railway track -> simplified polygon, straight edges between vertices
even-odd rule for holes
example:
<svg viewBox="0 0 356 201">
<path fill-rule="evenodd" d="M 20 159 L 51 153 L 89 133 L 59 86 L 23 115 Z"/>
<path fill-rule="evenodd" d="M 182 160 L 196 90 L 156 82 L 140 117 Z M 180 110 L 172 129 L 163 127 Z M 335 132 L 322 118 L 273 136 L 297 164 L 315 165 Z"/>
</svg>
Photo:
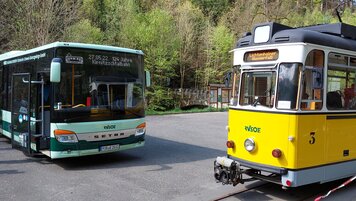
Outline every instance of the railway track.
<svg viewBox="0 0 356 201">
<path fill-rule="evenodd" d="M 246 187 L 248 188 L 241 189 L 237 191 L 229 193 L 226 194 L 216 198 L 210 201 L 221 201 L 234 196 L 245 193 L 246 192 L 257 189 L 263 186 L 268 185 L 268 183 L 266 182 L 260 182 L 262 183 L 255 184 L 251 187 Z"/>
<path fill-rule="evenodd" d="M 257 182 L 252 185 L 246 185 L 246 188 L 243 188 L 236 191 L 224 194 L 213 199 L 210 201 L 222 201 L 245 200 L 270 200 L 303 201 L 314 201 L 316 198 L 334 188 L 346 180 L 339 180 L 333 182 L 322 184 L 313 184 L 296 188 L 287 189 L 287 190 L 281 188 L 281 186 L 276 184 L 264 182 Z M 331 195 L 326 199 L 322 199 L 322 201 L 332 200 L 337 197 L 335 195 Z M 338 195 L 338 197 L 342 196 L 342 192 Z M 353 189 L 347 189 L 352 190 Z"/>
</svg>

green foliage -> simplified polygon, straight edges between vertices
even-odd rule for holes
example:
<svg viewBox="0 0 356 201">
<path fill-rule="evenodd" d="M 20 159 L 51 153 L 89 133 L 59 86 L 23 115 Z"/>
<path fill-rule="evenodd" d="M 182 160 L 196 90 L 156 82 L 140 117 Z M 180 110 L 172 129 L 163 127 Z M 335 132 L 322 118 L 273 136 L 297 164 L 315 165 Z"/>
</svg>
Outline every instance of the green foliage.
<svg viewBox="0 0 356 201">
<path fill-rule="evenodd" d="M 202 12 L 190 2 L 188 1 L 179 5 L 177 11 L 175 18 L 176 26 L 178 31 L 177 34 L 179 42 L 179 70 L 180 82 L 179 84 L 180 88 L 184 88 L 186 86 L 190 86 L 193 81 L 189 78 L 194 78 L 193 76 L 187 76 L 185 75 L 194 73 L 199 64 L 196 62 L 200 54 L 200 52 L 204 45 L 204 41 L 201 39 L 204 34 L 204 29 L 208 23 Z M 186 78 L 188 77 L 188 81 Z"/>
<path fill-rule="evenodd" d="M 168 88 L 164 87 L 159 87 L 161 86 L 156 85 L 146 92 L 146 97 L 148 108 L 148 110 L 159 111 L 164 111 L 169 110 L 175 107 L 176 103 L 177 100 L 174 100 L 173 95 Z"/>
<path fill-rule="evenodd" d="M 205 80 L 204 78 L 206 84 L 213 83 L 222 83 L 223 79 L 223 75 L 231 68 L 231 64 L 232 54 L 228 52 L 233 49 L 234 39 L 233 35 L 228 28 L 221 24 L 214 28 L 209 36 L 209 45 L 206 51 L 208 56 L 207 66 L 204 70 Z"/>
<path fill-rule="evenodd" d="M 107 0 L 83 0 L 83 4 L 81 9 L 83 17 L 86 19 L 88 19 L 95 27 L 99 27 L 100 29 L 104 31 L 106 28 L 106 20 L 107 12 L 106 8 Z"/>
<path fill-rule="evenodd" d="M 89 20 L 88 19 L 84 19 L 69 27 L 66 31 L 64 38 L 65 41 L 77 42 L 86 43 L 102 43 L 104 34 L 103 34 L 99 28 L 92 26 Z"/>
<path fill-rule="evenodd" d="M 350 24 L 356 26 L 356 13 L 351 11 L 351 9 L 347 8 L 349 9 L 346 9 L 343 13 L 342 18 L 344 23 Z"/>
<path fill-rule="evenodd" d="M 176 88 L 203 88 L 212 83 L 222 83 L 224 73 L 229 70 L 232 65 L 232 50 L 237 38 L 246 32 L 250 32 L 252 27 L 257 23 L 269 21 L 279 22 L 294 27 L 325 23 L 339 22 L 333 10 L 340 2 L 346 1 L 332 0 L 328 1 L 322 0 L 276 0 L 272 1 L 250 0 L 182 0 L 176 1 L 168 0 L 64 0 L 60 1 L 46 0 L 0 0 L 3 18 L 0 22 L 0 52 L 9 51 L 15 49 L 27 49 L 59 40 L 88 43 L 106 44 L 143 50 L 145 54 L 145 68 L 151 72 L 152 80 L 152 85 L 147 92 L 148 108 L 156 110 L 165 110 L 176 107 L 180 99 L 173 96 L 169 89 Z M 345 23 L 356 25 L 356 17 L 354 1 L 347 1 L 342 17 Z"/>
<path fill-rule="evenodd" d="M 215 24 L 217 24 L 220 15 L 226 11 L 230 5 L 230 1 L 228 0 L 192 0 L 192 3 L 196 4 L 197 6 L 201 8 L 202 12 L 208 17 L 210 18 L 212 23 Z"/>
<path fill-rule="evenodd" d="M 136 48 L 143 50 L 146 56 L 145 61 L 146 69 L 150 71 L 152 75 L 152 79 L 151 80 L 153 85 L 164 86 L 168 85 L 166 80 L 175 76 L 174 67 L 178 62 L 178 49 L 179 47 L 178 38 L 176 34 L 177 30 L 175 29 L 172 17 L 169 13 L 158 9 L 154 9 L 146 14 L 140 15 L 138 19 L 137 23 L 132 23 L 136 26 L 126 26 L 129 29 L 127 38 L 131 38 L 136 45 Z"/>
</svg>

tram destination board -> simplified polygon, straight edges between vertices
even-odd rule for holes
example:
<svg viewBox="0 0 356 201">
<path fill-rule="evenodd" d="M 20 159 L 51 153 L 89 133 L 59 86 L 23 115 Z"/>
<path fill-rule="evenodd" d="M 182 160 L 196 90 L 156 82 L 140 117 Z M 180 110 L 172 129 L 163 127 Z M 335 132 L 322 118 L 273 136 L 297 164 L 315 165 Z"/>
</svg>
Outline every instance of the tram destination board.
<svg viewBox="0 0 356 201">
<path fill-rule="evenodd" d="M 244 56 L 244 61 L 247 62 L 251 62 L 268 61 L 273 61 L 278 59 L 279 55 L 279 54 L 278 50 L 263 50 L 261 51 L 254 51 L 246 52 Z"/>
</svg>

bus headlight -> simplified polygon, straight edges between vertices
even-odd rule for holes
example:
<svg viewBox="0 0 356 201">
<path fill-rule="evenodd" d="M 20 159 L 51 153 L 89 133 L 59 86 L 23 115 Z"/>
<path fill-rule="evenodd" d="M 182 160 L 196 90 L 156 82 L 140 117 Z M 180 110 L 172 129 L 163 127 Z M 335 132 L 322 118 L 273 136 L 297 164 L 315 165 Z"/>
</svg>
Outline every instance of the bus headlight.
<svg viewBox="0 0 356 201">
<path fill-rule="evenodd" d="M 135 136 L 143 135 L 145 133 L 146 129 L 146 123 L 143 123 L 141 124 L 136 127 L 136 131 Z"/>
<path fill-rule="evenodd" d="M 74 143 L 78 142 L 77 136 L 76 136 L 75 132 L 67 130 L 63 130 L 58 129 L 54 130 L 54 134 L 56 139 L 57 139 L 58 142 L 65 143 Z"/>
<path fill-rule="evenodd" d="M 251 138 L 249 138 L 244 141 L 244 145 L 245 149 L 249 152 L 253 151 L 255 148 L 255 143 L 253 139 Z"/>
</svg>

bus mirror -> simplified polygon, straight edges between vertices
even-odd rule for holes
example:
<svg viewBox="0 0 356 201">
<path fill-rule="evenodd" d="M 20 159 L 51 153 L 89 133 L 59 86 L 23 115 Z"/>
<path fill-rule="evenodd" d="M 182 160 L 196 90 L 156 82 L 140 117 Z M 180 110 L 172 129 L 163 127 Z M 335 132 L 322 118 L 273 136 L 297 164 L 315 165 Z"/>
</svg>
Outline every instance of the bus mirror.
<svg viewBox="0 0 356 201">
<path fill-rule="evenodd" d="M 314 89 L 319 89 L 323 88 L 323 76 L 322 69 L 313 69 L 312 74 L 313 78 L 313 82 L 312 84 Z"/>
<path fill-rule="evenodd" d="M 57 83 L 59 83 L 61 78 L 61 64 L 62 60 L 59 58 L 54 58 L 51 63 L 50 70 L 50 82 Z"/>
<path fill-rule="evenodd" d="M 150 72 L 146 70 L 145 73 L 146 87 L 150 87 L 151 85 L 151 79 Z"/>
</svg>

